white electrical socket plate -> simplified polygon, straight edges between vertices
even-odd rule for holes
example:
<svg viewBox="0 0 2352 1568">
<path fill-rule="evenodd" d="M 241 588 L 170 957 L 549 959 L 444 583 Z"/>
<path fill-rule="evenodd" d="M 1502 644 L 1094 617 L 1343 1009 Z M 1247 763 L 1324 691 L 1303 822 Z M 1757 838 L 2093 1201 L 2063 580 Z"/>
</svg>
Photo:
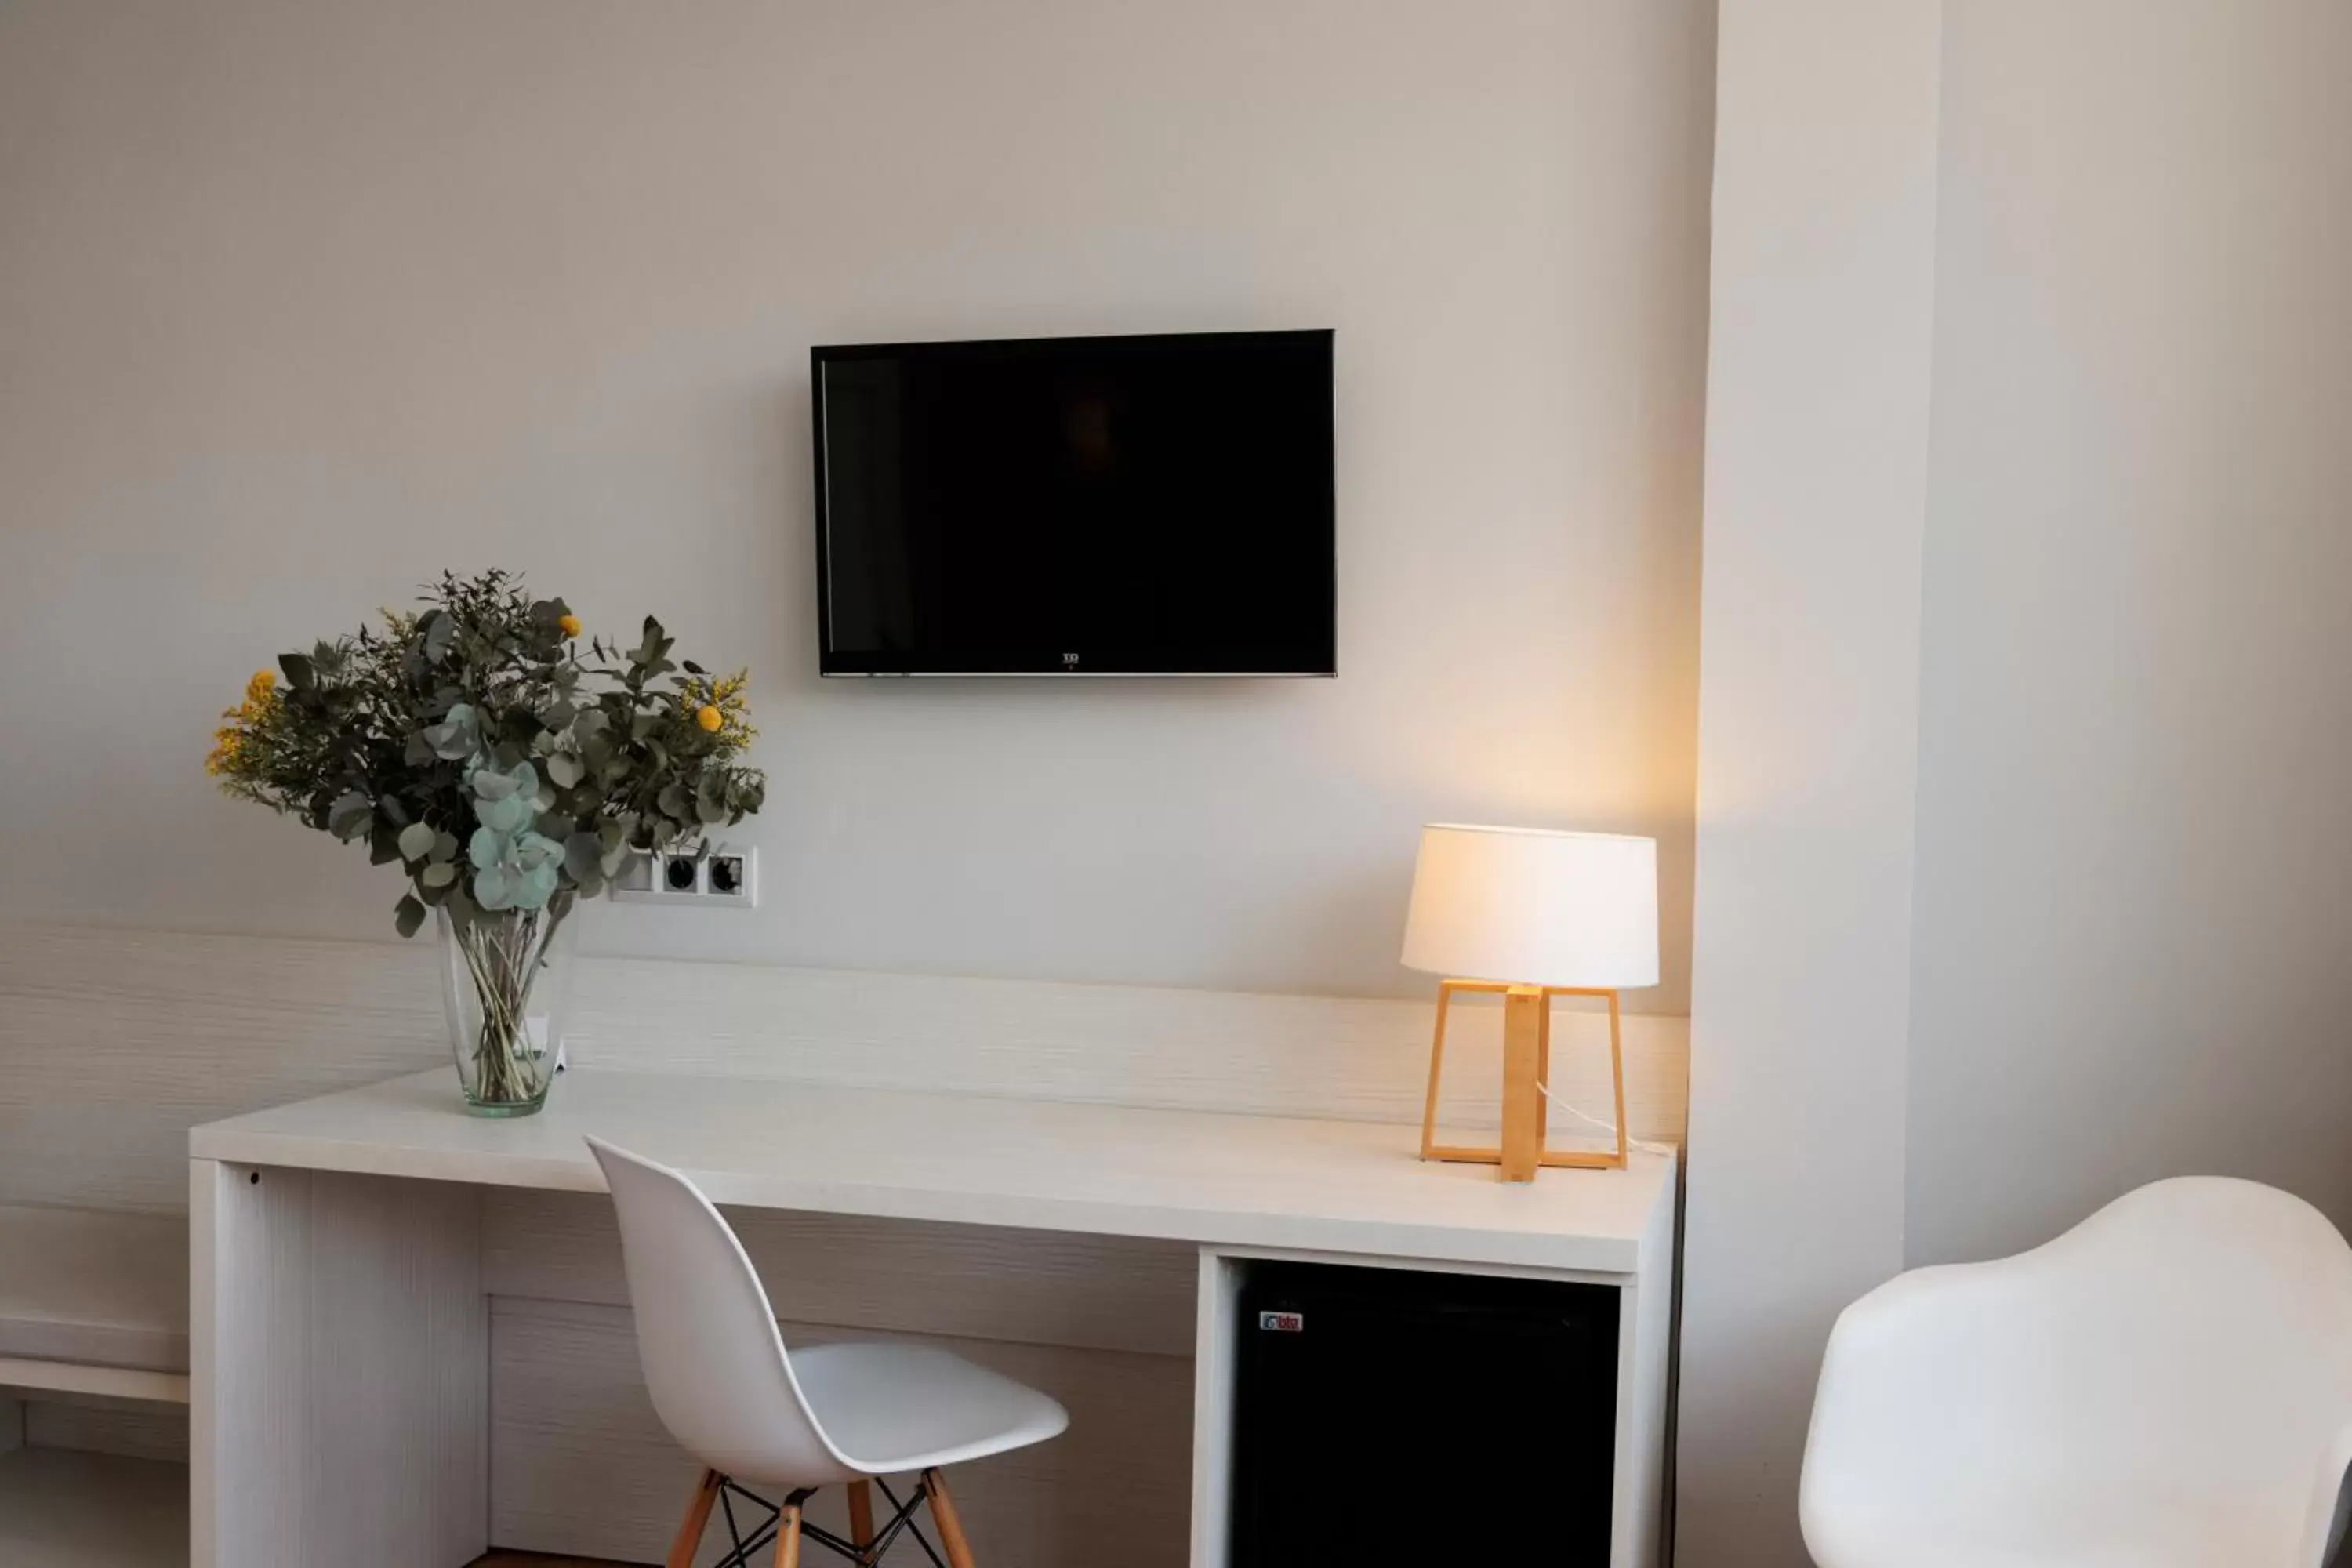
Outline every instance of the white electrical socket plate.
<svg viewBox="0 0 2352 1568">
<path fill-rule="evenodd" d="M 617 902 L 714 909 L 756 909 L 758 900 L 758 862 L 756 847 L 710 846 L 696 857 L 646 856 L 637 858 L 610 887 L 610 896 Z M 714 861 L 733 860 L 740 866 L 741 891 L 735 893 L 718 892 L 711 889 L 709 873 Z M 665 883 L 666 868 L 672 858 L 686 861 L 694 867 L 695 881 L 692 889 L 673 889 Z"/>
</svg>

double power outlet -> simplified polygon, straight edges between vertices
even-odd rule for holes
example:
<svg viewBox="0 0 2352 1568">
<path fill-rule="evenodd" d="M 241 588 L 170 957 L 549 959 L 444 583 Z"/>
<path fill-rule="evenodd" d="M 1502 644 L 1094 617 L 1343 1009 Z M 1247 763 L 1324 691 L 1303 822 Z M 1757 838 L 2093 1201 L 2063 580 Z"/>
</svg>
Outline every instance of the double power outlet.
<svg viewBox="0 0 2352 1568">
<path fill-rule="evenodd" d="M 612 896 L 619 901 L 752 910 L 757 906 L 757 848 L 710 845 L 694 853 L 658 853 L 633 857 L 611 885 Z"/>
</svg>

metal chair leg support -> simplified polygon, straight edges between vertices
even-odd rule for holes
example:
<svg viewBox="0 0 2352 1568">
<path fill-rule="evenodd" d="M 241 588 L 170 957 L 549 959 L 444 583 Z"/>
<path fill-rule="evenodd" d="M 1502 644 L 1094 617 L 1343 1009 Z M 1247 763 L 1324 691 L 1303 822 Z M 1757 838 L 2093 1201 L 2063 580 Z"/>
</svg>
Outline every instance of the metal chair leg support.
<svg viewBox="0 0 2352 1568">
<path fill-rule="evenodd" d="M 880 1477 L 872 1479 L 890 1506 L 889 1519 L 876 1530 L 868 1497 L 861 1509 L 858 1492 L 851 1491 L 852 1531 L 858 1539 L 846 1539 L 806 1520 L 803 1510 L 817 1489 L 796 1489 L 779 1503 L 772 1503 L 724 1476 L 710 1471 L 697 1495 L 668 1562 L 672 1568 L 688 1568 L 714 1507 L 727 1525 L 730 1549 L 712 1568 L 756 1568 L 755 1558 L 771 1546 L 776 1547 L 775 1568 L 798 1568 L 800 1542 L 813 1542 L 861 1568 L 874 1568 L 902 1533 L 911 1535 L 935 1568 L 971 1568 L 972 1559 L 942 1479 L 936 1470 L 926 1472 L 917 1489 L 902 1499 Z M 924 1533 L 915 1517 L 928 1502 L 946 1549 L 945 1558 Z M 747 1533 L 734 1506 L 738 1498 L 759 1511 Z"/>
</svg>

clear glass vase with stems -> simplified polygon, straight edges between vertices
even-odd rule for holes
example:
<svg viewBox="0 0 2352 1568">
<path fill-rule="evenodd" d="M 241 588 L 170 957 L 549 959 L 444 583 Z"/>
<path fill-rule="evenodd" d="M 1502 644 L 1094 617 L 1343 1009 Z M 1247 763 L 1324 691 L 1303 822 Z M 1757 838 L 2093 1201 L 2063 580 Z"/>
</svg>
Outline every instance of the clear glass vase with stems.
<svg viewBox="0 0 2352 1568">
<path fill-rule="evenodd" d="M 442 999 L 460 1084 L 468 1108 L 477 1114 L 499 1117 L 527 1116 L 541 1109 L 555 1073 L 572 973 L 572 921 L 549 910 L 478 912 L 461 921 L 436 908 L 443 958 Z"/>
</svg>

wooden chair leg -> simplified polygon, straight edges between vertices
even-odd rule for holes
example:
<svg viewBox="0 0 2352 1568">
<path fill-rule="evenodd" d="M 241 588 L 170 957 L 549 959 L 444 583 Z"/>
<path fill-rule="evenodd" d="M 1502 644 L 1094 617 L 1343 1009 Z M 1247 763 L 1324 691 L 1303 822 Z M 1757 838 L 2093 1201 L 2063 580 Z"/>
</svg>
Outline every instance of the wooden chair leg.
<svg viewBox="0 0 2352 1568">
<path fill-rule="evenodd" d="M 931 1510 L 950 1568 L 975 1568 L 972 1553 L 940 1471 L 932 1468 L 922 1473 L 921 1483 Z"/>
<path fill-rule="evenodd" d="M 722 1477 L 716 1471 L 706 1468 L 666 1560 L 666 1568 L 690 1568 L 712 1511 L 719 1499 Z"/>
<path fill-rule="evenodd" d="M 866 1551 L 873 1544 L 874 1533 L 870 1483 L 863 1479 L 848 1482 L 846 1488 L 851 1543 L 859 1550 L 859 1562 L 866 1562 Z"/>
<path fill-rule="evenodd" d="M 778 1525 L 778 1536 L 774 1562 L 775 1568 L 799 1568 L 802 1531 L 802 1509 L 795 1505 L 787 1505 L 782 1509 Z"/>
</svg>

